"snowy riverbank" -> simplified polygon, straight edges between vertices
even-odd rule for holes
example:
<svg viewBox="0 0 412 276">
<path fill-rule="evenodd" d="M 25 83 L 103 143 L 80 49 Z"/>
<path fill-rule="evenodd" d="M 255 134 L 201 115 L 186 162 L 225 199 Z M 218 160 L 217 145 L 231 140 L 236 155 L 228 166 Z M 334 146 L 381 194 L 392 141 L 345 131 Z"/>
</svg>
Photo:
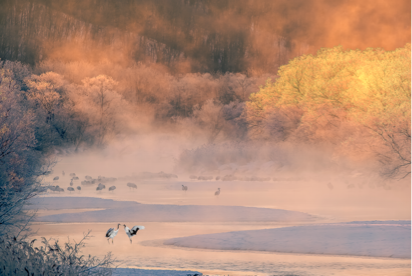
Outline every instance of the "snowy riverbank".
<svg viewBox="0 0 412 276">
<path fill-rule="evenodd" d="M 55 209 L 101 208 L 106 210 L 88 211 L 77 213 L 65 213 L 53 215 L 39 216 L 36 221 L 49 222 L 62 222 L 66 223 L 77 222 L 116 222 L 120 221 L 171 222 L 204 221 L 223 222 L 252 222 L 256 221 L 265 222 L 301 222 L 313 221 L 317 218 L 307 213 L 278 209 L 236 206 L 194 205 L 149 204 L 140 204 L 136 202 L 124 201 L 116 201 L 105 199 L 86 197 L 59 197 L 57 198 L 45 197 L 36 199 L 31 206 L 34 209 L 38 208 Z"/>
<path fill-rule="evenodd" d="M 165 245 L 171 245 L 184 247 L 225 250 L 245 250 L 313 254 L 351 255 L 360 256 L 402 258 L 411 258 L 411 221 L 364 221 L 362 222 L 356 222 L 336 224 L 324 224 L 289 227 L 259 230 L 242 231 L 194 236 L 170 239 L 164 242 Z"/>
</svg>

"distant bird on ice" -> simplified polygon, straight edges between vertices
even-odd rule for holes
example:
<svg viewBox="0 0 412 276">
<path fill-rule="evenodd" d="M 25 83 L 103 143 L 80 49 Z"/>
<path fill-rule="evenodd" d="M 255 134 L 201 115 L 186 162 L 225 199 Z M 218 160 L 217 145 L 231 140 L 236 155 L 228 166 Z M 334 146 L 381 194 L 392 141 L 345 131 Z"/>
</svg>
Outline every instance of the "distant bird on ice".
<svg viewBox="0 0 412 276">
<path fill-rule="evenodd" d="M 135 236 L 138 231 L 141 230 L 145 229 L 145 227 L 143 226 L 133 226 L 132 229 L 129 229 L 124 223 L 124 229 L 126 233 L 129 238 L 129 239 L 132 244 L 132 237 Z"/>
<path fill-rule="evenodd" d="M 128 182 L 130 183 L 127 183 L 127 186 L 131 188 L 137 189 L 137 188 L 136 184 L 132 183 Z"/>
<path fill-rule="evenodd" d="M 188 187 L 184 185 L 182 185 L 182 189 L 183 191 L 187 191 L 188 189 Z"/>
<path fill-rule="evenodd" d="M 218 188 L 218 189 L 215 193 L 214 195 L 216 196 L 220 195 L 220 188 Z"/>
<path fill-rule="evenodd" d="M 110 188 L 109 186 L 109 191 L 112 191 L 116 189 L 116 186 L 111 186 Z"/>
<path fill-rule="evenodd" d="M 55 181 L 59 180 L 59 176 L 57 176 L 52 179 Z"/>
<path fill-rule="evenodd" d="M 68 187 L 67 190 L 71 192 L 76 190 L 73 189 L 75 188 L 70 187 Z"/>
<path fill-rule="evenodd" d="M 114 230 L 114 228 L 111 228 L 107 231 L 106 236 L 106 237 L 108 241 L 108 244 L 109 242 L 110 244 L 109 239 L 112 239 L 112 244 L 113 242 L 114 237 L 117 235 L 117 234 L 119 230 L 119 226 L 122 224 L 118 224 L 117 229 L 118 230 Z"/>
<path fill-rule="evenodd" d="M 100 191 L 104 189 L 106 187 L 98 186 L 96 189 L 96 191 Z"/>
<path fill-rule="evenodd" d="M 73 180 L 70 181 L 70 186 L 73 186 Z"/>
<path fill-rule="evenodd" d="M 80 186 L 79 186 L 77 186 L 77 190 L 79 190 L 80 192 L 81 188 Z"/>
</svg>

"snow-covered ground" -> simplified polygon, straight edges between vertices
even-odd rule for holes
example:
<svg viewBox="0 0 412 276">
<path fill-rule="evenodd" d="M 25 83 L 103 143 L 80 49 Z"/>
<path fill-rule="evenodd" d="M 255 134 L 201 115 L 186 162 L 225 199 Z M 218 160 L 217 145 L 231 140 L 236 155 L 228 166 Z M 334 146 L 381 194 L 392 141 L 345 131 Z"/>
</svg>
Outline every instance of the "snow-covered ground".
<svg viewBox="0 0 412 276">
<path fill-rule="evenodd" d="M 297 222 L 312 221 L 316 219 L 313 216 L 302 212 L 265 208 L 234 206 L 183 205 L 141 204 L 130 202 L 109 200 L 94 198 L 73 197 L 67 198 L 62 197 L 54 198 L 47 197 L 39 199 L 39 205 L 32 205 L 33 208 L 62 209 L 89 208 L 108 208 L 104 210 L 89 211 L 78 213 L 67 213 L 37 217 L 37 221 L 48 222 L 62 222 L 66 223 L 75 222 L 115 222 L 140 221 L 151 222 L 155 221 L 164 222 L 210 221 L 223 222 L 249 222 L 253 221 L 268 222 Z"/>
<path fill-rule="evenodd" d="M 153 270 L 143 269 L 121 268 L 115 268 L 117 269 L 113 269 L 113 276 L 166 276 L 199 276 L 203 275 L 202 273 L 194 271 L 190 271 L 168 270 Z"/>
<path fill-rule="evenodd" d="M 93 197 L 74 197 L 39 197 L 30 199 L 28 205 L 24 205 L 26 209 L 46 209 L 50 210 L 73 209 L 84 209 L 91 208 L 89 209 L 100 208 L 120 208 L 128 206 L 134 206 L 140 203 L 132 201 L 117 201 L 110 199 L 105 199 Z"/>
<path fill-rule="evenodd" d="M 180 238 L 169 239 L 163 244 L 185 247 L 225 250 L 244 250 L 318 254 L 347 255 L 381 257 L 404 258 L 411 258 L 411 221 L 363 221 L 361 222 L 356 222 L 337 224 L 324 224 L 288 227 L 271 229 L 232 232 L 203 235 L 198 235 Z"/>
</svg>

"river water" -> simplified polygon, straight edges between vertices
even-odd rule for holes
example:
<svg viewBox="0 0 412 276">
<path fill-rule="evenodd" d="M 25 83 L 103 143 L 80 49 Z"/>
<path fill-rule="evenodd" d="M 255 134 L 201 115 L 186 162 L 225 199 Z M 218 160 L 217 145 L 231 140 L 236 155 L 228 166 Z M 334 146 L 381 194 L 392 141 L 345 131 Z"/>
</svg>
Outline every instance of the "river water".
<svg viewBox="0 0 412 276">
<path fill-rule="evenodd" d="M 174 269 L 199 271 L 207 275 L 349 275 L 411 275 L 411 259 L 381 258 L 350 256 L 282 253 L 228 250 L 210 250 L 195 248 L 184 248 L 163 245 L 164 240 L 177 237 L 235 231 L 263 229 L 303 224 L 298 222 L 293 223 L 231 222 L 224 223 L 218 222 L 138 222 L 122 222 L 123 223 L 144 225 L 146 229 L 138 232 L 131 245 L 125 233 L 116 237 L 113 244 L 108 244 L 104 236 L 108 228 L 114 227 L 117 222 L 109 223 L 36 223 L 32 228 L 37 231 L 37 238 L 42 236 L 58 238 L 62 241 L 72 239 L 79 240 L 88 229 L 92 230 L 92 237 L 88 240 L 83 252 L 101 256 L 111 251 L 119 262 L 119 267 L 159 269 Z M 305 212 L 318 216 L 318 220 L 312 223 L 345 222 L 358 220 L 410 220 L 410 187 L 397 187 L 386 189 L 375 187 L 366 187 L 355 189 L 349 189 L 345 186 L 340 187 L 336 185 L 333 190 L 329 189 L 326 183 L 294 182 L 239 182 L 143 181 L 138 183 L 138 190 L 132 191 L 122 182 L 117 181 L 117 188 L 114 193 L 105 192 L 97 193 L 94 187 L 83 189 L 81 193 L 50 194 L 49 196 L 89 196 L 122 200 L 131 200 L 148 204 L 203 205 L 224 205 L 275 208 Z M 39 215 L 73 212 L 78 212 L 83 210 L 40 210 Z M 219 187 L 223 193 L 218 197 L 214 197 L 214 191 Z M 190 186 L 186 193 L 180 189 L 182 184 Z"/>
</svg>

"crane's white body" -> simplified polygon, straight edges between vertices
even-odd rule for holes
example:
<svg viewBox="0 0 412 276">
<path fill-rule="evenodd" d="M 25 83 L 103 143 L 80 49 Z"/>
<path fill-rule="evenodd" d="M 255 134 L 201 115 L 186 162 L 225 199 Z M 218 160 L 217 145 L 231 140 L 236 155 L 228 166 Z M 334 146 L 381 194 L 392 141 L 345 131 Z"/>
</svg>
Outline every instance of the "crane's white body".
<svg viewBox="0 0 412 276">
<path fill-rule="evenodd" d="M 116 230 L 113 229 L 115 228 L 111 228 L 107 231 L 106 236 L 106 237 L 109 243 L 109 239 L 112 239 L 112 244 L 113 242 L 114 237 L 118 234 L 116 233 L 118 233 L 120 224 L 118 224 L 118 226 Z"/>
<path fill-rule="evenodd" d="M 137 225 L 132 227 L 132 229 L 130 229 L 125 225 L 124 224 L 124 229 L 126 233 L 129 238 L 129 239 L 132 244 L 132 237 L 136 235 L 137 231 L 145 229 L 145 227 L 143 226 L 137 226 Z"/>
</svg>

